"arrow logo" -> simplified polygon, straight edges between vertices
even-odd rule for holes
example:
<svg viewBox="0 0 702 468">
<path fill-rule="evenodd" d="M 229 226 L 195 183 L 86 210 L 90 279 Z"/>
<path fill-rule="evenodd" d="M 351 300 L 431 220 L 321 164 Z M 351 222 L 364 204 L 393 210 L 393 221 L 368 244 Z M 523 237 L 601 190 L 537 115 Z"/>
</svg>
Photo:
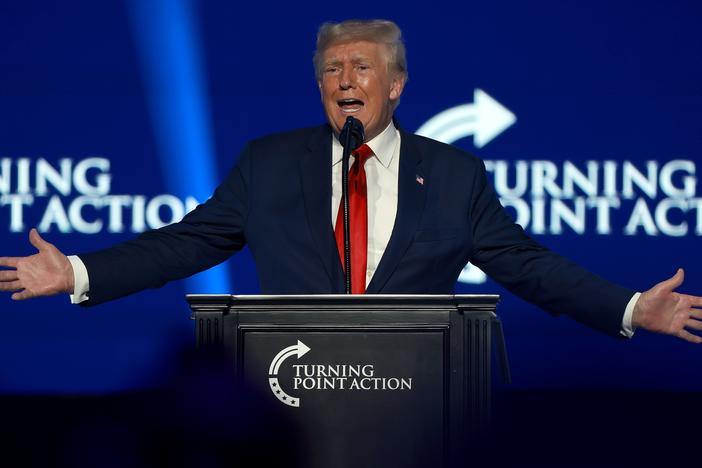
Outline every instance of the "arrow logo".
<svg viewBox="0 0 702 468">
<path fill-rule="evenodd" d="M 274 358 L 271 363 L 269 369 L 269 385 L 274 395 L 284 404 L 294 407 L 300 407 L 300 400 L 289 395 L 282 390 L 277 377 L 281 364 L 288 358 L 295 355 L 299 359 L 311 350 L 311 349 L 299 340 L 298 340 L 296 345 L 289 346 L 280 351 Z"/>
<path fill-rule="evenodd" d="M 510 111 L 481 89 L 474 89 L 474 104 L 462 104 L 443 111 L 431 118 L 418 129 L 416 134 L 428 137 L 449 144 L 472 134 L 474 145 L 480 149 L 516 122 L 516 115 Z"/>
</svg>

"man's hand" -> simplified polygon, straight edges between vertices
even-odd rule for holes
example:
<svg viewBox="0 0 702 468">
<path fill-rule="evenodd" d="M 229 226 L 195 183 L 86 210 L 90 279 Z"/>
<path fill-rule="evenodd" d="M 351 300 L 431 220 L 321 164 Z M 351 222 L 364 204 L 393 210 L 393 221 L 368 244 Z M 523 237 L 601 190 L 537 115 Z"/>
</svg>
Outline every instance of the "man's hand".
<svg viewBox="0 0 702 468">
<path fill-rule="evenodd" d="M 641 295 L 635 305 L 632 317 L 632 324 L 636 327 L 659 333 L 673 335 L 693 343 L 702 343 L 702 337 L 689 332 L 688 329 L 695 330 L 702 330 L 702 297 L 682 294 L 673 291 L 683 283 L 684 277 L 684 271 L 680 268 L 674 276 L 669 279 L 659 283 Z"/>
<path fill-rule="evenodd" d="M 15 300 L 21 300 L 41 296 L 47 296 L 62 293 L 74 293 L 74 276 L 71 264 L 67 257 L 54 246 L 42 239 L 36 229 L 31 229 L 29 239 L 32 245 L 38 249 L 39 253 L 26 257 L 0 257 L 0 267 L 12 268 L 8 270 L 0 270 L 0 291 L 15 291 L 11 297 Z"/>
</svg>

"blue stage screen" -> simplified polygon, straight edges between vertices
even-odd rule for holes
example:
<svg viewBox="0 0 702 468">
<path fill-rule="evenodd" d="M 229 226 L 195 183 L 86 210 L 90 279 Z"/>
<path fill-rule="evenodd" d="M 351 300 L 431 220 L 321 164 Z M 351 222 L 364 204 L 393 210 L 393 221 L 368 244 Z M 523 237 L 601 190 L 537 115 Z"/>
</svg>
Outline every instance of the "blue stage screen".
<svg viewBox="0 0 702 468">
<path fill-rule="evenodd" d="M 686 280 L 680 291 L 702 294 L 702 194 L 698 173 L 702 159 L 702 35 L 702 5 L 694 1 L 525 2 L 508 0 L 491 2 L 432 2 L 428 5 L 355 3 L 353 17 L 394 19 L 403 30 L 408 52 L 409 80 L 396 115 L 401 127 L 452 143 L 482 158 L 504 205 L 533 238 L 612 281 L 641 291 L 685 268 Z M 317 28 L 323 21 L 348 19 L 348 7 L 316 2 L 301 5 L 188 0 L 124 1 L 105 0 L 98 2 L 7 2 L 0 9 L 0 256 L 33 254 L 27 238 L 32 226 L 68 255 L 97 249 L 134 237 L 138 232 L 173 222 L 206 198 L 226 175 L 246 141 L 265 134 L 323 123 L 324 117 L 311 62 Z M 149 387 L 169 372 L 175 350 L 195 340 L 184 293 L 257 293 L 258 285 L 252 258 L 246 249 L 220 267 L 190 279 L 93 308 L 73 306 L 65 296 L 13 303 L 7 294 L 0 298 L 0 391 L 10 393 L 102 393 Z M 457 293 L 501 293 L 499 315 L 503 319 L 515 388 L 618 388 L 702 390 L 700 350 L 680 340 L 639 332 L 630 342 L 603 336 L 564 317 L 555 318 L 517 298 L 469 266 L 455 287 Z"/>
</svg>

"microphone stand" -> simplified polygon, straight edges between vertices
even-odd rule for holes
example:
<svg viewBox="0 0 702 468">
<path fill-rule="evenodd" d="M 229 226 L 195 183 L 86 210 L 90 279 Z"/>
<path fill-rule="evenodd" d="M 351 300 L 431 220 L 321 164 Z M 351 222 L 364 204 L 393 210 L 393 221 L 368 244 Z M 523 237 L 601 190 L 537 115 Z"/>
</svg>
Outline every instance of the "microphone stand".
<svg viewBox="0 0 702 468">
<path fill-rule="evenodd" d="M 345 287 L 345 294 L 351 294 L 351 271 L 350 248 L 349 195 L 348 185 L 349 161 L 351 150 L 351 131 L 347 131 L 345 140 L 343 147 L 342 170 L 342 180 L 343 220 L 344 242 Z"/>
<path fill-rule="evenodd" d="M 344 240 L 345 291 L 346 295 L 352 293 L 351 255 L 350 234 L 349 193 L 348 186 L 349 160 L 351 152 L 363 143 L 363 126 L 361 122 L 353 117 L 348 116 L 340 135 L 340 141 L 343 147 L 342 160 L 342 208 Z"/>
</svg>

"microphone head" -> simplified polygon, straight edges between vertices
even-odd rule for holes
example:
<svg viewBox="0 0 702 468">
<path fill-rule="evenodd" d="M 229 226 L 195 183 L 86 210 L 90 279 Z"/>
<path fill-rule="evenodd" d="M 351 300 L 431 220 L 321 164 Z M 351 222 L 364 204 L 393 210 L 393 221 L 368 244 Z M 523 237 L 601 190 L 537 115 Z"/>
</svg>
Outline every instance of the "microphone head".
<svg viewBox="0 0 702 468">
<path fill-rule="evenodd" d="M 339 140 L 344 147 L 351 151 L 356 149 L 364 143 L 364 128 L 361 121 L 351 116 L 348 116 L 339 136 Z"/>
</svg>

